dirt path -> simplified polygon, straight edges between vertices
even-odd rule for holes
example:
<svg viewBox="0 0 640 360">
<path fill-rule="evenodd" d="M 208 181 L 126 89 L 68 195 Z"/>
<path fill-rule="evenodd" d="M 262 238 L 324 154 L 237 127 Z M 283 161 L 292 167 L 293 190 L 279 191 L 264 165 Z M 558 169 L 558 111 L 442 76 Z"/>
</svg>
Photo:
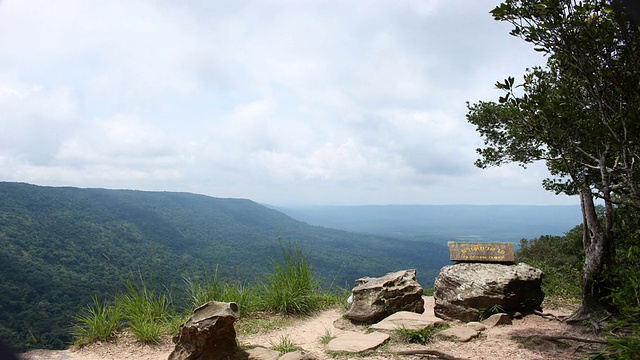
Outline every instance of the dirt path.
<svg viewBox="0 0 640 360">
<path fill-rule="evenodd" d="M 538 335 L 557 336 L 570 336 L 584 338 L 596 338 L 588 329 L 569 325 L 532 314 L 522 319 L 515 319 L 512 325 L 494 327 L 483 332 L 480 337 L 465 343 L 446 341 L 436 341 L 426 346 L 400 343 L 394 340 L 380 349 L 364 357 L 370 359 L 411 359 L 415 356 L 399 356 L 392 354 L 397 351 L 421 349 L 437 350 L 456 357 L 466 359 L 510 359 L 533 360 L 559 359 L 570 360 L 588 357 L 588 352 L 599 348 L 595 345 L 564 340 L 560 342 L 543 340 L 534 337 Z M 324 351 L 324 346 L 319 339 L 328 332 L 335 336 L 346 331 L 334 327 L 334 321 L 340 318 L 342 314 L 339 310 L 326 310 L 312 317 L 297 320 L 289 326 L 264 333 L 237 337 L 242 346 L 260 346 L 269 348 L 274 343 L 278 343 L 285 336 L 292 340 L 300 347 L 320 360 L 335 358 Z M 139 344 L 129 336 L 121 336 L 114 342 L 93 344 L 80 349 L 72 349 L 61 351 L 52 351 L 36 350 L 28 353 L 22 358 L 32 360 L 50 359 L 57 360 L 156 360 L 166 360 L 173 349 L 173 345 L 167 337 L 161 344 L 152 346 Z M 433 311 L 433 298 L 427 298 L 426 311 Z M 570 311 L 566 309 L 552 311 L 557 315 L 567 315 Z M 363 358 L 363 355 L 353 355 L 352 358 Z"/>
</svg>

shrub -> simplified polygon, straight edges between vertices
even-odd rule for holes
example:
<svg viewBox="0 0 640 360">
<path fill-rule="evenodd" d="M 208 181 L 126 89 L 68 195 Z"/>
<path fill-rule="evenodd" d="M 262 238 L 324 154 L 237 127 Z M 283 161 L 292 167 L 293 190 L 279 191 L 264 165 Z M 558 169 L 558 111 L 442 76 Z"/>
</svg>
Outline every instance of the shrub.
<svg viewBox="0 0 640 360">
<path fill-rule="evenodd" d="M 552 236 L 546 235 L 530 240 L 524 239 L 520 240 L 520 247 L 516 254 L 519 261 L 541 269 L 544 274 L 542 282 L 542 290 L 548 295 L 554 295 L 570 299 L 579 299 L 581 295 L 582 271 L 584 260 L 584 252 L 582 248 L 582 225 L 578 225 L 563 236 Z"/>
</svg>

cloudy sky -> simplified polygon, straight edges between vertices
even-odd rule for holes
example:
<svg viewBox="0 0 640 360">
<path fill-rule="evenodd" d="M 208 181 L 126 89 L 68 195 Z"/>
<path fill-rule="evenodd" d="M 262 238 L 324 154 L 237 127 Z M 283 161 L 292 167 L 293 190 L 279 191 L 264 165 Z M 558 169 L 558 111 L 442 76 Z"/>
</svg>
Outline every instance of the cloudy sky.
<svg viewBox="0 0 640 360">
<path fill-rule="evenodd" d="M 0 180 L 47 185 L 193 192 L 220 197 L 239 197 L 272 204 L 575 204 L 578 200 L 545 192 L 539 184 L 546 175 L 543 165 L 522 169 L 515 166 L 481 170 L 474 168 L 475 148 L 482 144 L 473 127 L 466 123 L 466 101 L 495 100 L 501 94 L 492 84 L 510 75 L 520 76 L 526 68 L 544 62 L 529 45 L 508 35 L 509 25 L 495 22 L 488 13 L 499 1 L 457 0 L 340 0 L 254 0 L 171 1 L 167 0 L 77 1 L 0 0 Z"/>
</svg>

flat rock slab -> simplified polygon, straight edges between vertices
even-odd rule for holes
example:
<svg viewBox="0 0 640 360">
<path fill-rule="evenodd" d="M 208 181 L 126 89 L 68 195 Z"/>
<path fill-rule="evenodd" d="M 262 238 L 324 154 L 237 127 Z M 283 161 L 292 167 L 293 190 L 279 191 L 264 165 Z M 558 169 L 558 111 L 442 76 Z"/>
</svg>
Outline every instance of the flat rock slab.
<svg viewBox="0 0 640 360">
<path fill-rule="evenodd" d="M 316 360 L 316 357 L 303 351 L 298 350 L 293 352 L 287 353 L 283 355 L 278 359 L 280 360 Z"/>
<path fill-rule="evenodd" d="M 329 342 L 326 346 L 326 350 L 332 352 L 338 352 L 357 353 L 374 349 L 380 346 L 389 339 L 389 335 L 381 332 L 373 332 L 368 334 L 354 333 L 346 333 L 339 336 Z"/>
<path fill-rule="evenodd" d="M 280 352 L 262 347 L 257 347 L 252 349 L 246 350 L 249 360 L 277 360 L 280 356 Z"/>
<path fill-rule="evenodd" d="M 448 340 L 458 342 L 467 342 L 476 337 L 480 334 L 480 332 L 469 327 L 462 325 L 464 326 L 455 326 L 448 329 L 442 331 L 436 334 L 436 338 L 443 340 Z"/>
<path fill-rule="evenodd" d="M 434 316 L 424 315 L 406 311 L 401 311 L 391 315 L 379 322 L 371 326 L 370 329 L 375 330 L 391 331 L 404 328 L 410 330 L 417 330 L 432 327 L 436 325 L 444 323 L 444 321 Z"/>
</svg>

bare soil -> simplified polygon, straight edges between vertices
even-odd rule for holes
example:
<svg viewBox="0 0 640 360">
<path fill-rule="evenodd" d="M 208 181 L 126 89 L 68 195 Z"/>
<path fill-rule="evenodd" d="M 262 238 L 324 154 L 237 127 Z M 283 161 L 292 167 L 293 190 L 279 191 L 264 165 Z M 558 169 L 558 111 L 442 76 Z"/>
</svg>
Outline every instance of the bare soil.
<svg viewBox="0 0 640 360">
<path fill-rule="evenodd" d="M 570 340 L 542 340 L 540 336 L 559 336 L 592 339 L 602 339 L 587 327 L 569 325 L 559 321 L 535 315 L 530 315 L 520 319 L 514 319 L 512 325 L 499 326 L 483 331 L 480 337 L 465 343 L 438 340 L 426 345 L 408 344 L 400 342 L 393 336 L 389 343 L 370 353 L 353 355 L 339 355 L 340 359 L 355 358 L 382 359 L 415 359 L 416 355 L 395 355 L 397 351 L 429 349 L 439 351 L 451 356 L 463 359 L 511 359 L 534 360 L 559 359 L 568 360 L 588 358 L 590 353 L 600 348 L 601 344 L 592 344 Z M 346 332 L 335 327 L 333 322 L 341 318 L 342 312 L 335 309 L 320 312 L 314 316 L 296 319 L 290 325 L 263 333 L 237 336 L 240 345 L 248 347 L 260 346 L 269 348 L 286 337 L 292 340 L 302 349 L 320 359 L 334 359 L 334 355 L 326 353 L 320 339 L 328 333 L 334 336 Z M 63 360 L 109 360 L 113 359 L 150 360 L 166 360 L 173 349 L 173 345 L 169 337 L 162 339 L 161 343 L 156 345 L 145 345 L 135 341 L 131 335 L 121 334 L 114 341 L 94 344 L 80 348 L 75 347 L 60 351 L 38 350 L 23 354 L 23 359 L 36 360 L 46 359 Z M 570 315 L 572 308 L 563 307 L 544 310 L 557 316 Z M 433 298 L 426 297 L 426 311 L 433 311 Z"/>
</svg>

